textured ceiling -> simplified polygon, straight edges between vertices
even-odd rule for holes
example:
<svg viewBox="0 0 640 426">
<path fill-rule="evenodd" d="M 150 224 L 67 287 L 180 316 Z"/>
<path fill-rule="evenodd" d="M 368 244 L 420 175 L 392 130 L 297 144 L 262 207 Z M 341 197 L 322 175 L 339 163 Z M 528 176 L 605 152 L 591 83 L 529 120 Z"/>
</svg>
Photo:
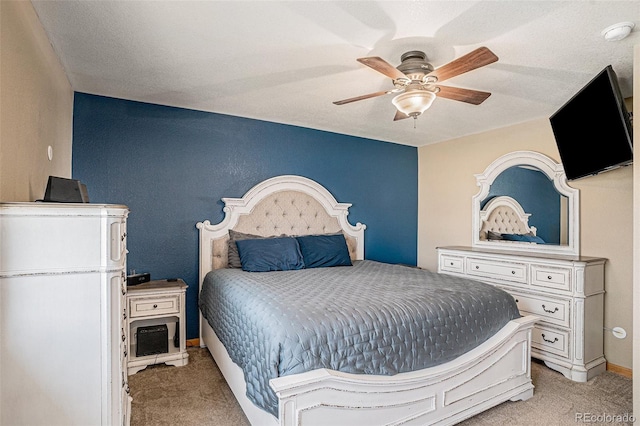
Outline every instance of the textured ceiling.
<svg viewBox="0 0 640 426">
<path fill-rule="evenodd" d="M 49 0 L 32 2 L 75 91 L 265 120 L 415 146 L 429 144 L 551 115 L 604 67 L 611 64 L 616 72 L 625 98 L 632 95 L 632 46 L 640 42 L 640 1 L 336 1 L 285 2 L 255 1 L 63 1 Z M 379 56 L 397 67 L 402 53 L 411 50 L 424 50 L 435 69 L 481 46 L 489 47 L 500 61 L 448 80 L 445 84 L 493 93 L 479 106 L 440 98 L 417 120 L 393 121 L 395 111 L 389 95 L 338 106 L 333 101 L 393 88 L 389 78 L 355 61 L 358 57 Z M 606 42 L 600 34 L 604 28 L 622 21 L 633 21 L 637 26 L 628 38 L 617 42 Z"/>
</svg>

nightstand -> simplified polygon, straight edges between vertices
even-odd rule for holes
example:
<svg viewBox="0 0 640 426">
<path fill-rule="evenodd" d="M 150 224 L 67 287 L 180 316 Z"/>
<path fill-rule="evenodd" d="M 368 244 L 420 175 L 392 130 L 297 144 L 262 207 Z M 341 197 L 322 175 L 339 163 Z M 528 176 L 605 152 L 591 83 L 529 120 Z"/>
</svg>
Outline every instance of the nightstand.
<svg viewBox="0 0 640 426">
<path fill-rule="evenodd" d="M 132 375 L 150 365 L 164 363 L 175 366 L 185 366 L 188 362 L 188 355 L 186 351 L 185 328 L 185 294 L 188 286 L 182 279 L 172 280 L 157 280 L 129 287 L 126 296 L 126 316 L 129 346 L 128 375 Z M 153 335 L 153 345 L 146 344 L 147 348 L 141 353 L 138 343 L 139 332 L 145 332 L 145 339 Z M 158 345 L 166 349 L 154 350 Z"/>
</svg>

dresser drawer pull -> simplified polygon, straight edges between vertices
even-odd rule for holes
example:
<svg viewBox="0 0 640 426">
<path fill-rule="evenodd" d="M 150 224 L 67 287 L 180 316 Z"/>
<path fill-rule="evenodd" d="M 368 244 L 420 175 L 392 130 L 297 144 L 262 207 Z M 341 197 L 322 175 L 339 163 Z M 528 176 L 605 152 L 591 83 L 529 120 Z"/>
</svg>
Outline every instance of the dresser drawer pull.
<svg viewBox="0 0 640 426">
<path fill-rule="evenodd" d="M 450 265 L 452 266 L 455 264 L 452 262 L 450 262 Z"/>
<path fill-rule="evenodd" d="M 552 280 L 552 276 L 547 276 L 548 281 L 549 280 Z"/>
<path fill-rule="evenodd" d="M 155 309 L 159 306 L 156 304 L 154 304 L 153 307 Z"/>
<path fill-rule="evenodd" d="M 516 274 L 516 271 L 514 271 L 510 272 L 514 275 Z"/>
<path fill-rule="evenodd" d="M 556 306 L 554 310 L 547 310 L 544 304 L 543 303 L 542 308 L 545 312 L 550 313 L 552 314 L 557 312 L 560 309 L 557 307 Z"/>
<path fill-rule="evenodd" d="M 478 264 L 477 266 L 476 264 L 475 269 L 477 269 L 478 271 L 479 267 Z"/>
<path fill-rule="evenodd" d="M 555 337 L 554 340 L 550 340 L 545 338 L 545 334 L 543 333 L 542 332 L 541 336 L 544 341 L 550 343 L 555 343 L 559 341 L 558 337 Z"/>
</svg>

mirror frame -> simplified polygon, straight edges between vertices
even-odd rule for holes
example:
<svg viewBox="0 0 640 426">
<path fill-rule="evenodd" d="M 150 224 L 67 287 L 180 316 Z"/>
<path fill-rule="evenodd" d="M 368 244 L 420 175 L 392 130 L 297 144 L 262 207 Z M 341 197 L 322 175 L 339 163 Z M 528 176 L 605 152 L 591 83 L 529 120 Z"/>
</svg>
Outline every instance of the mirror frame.
<svg viewBox="0 0 640 426">
<path fill-rule="evenodd" d="M 473 248 L 492 249 L 507 251 L 522 251 L 536 253 L 559 254 L 579 256 L 580 251 L 579 244 L 579 190 L 569 187 L 563 166 L 545 155 L 534 151 L 516 151 L 501 156 L 490 164 L 483 173 L 474 175 L 480 190 L 472 199 L 472 244 Z M 546 175 L 552 182 L 557 192 L 561 195 L 567 197 L 568 211 L 568 238 L 567 245 L 540 245 L 528 243 L 492 241 L 480 240 L 481 220 L 480 222 L 481 203 L 489 193 L 491 185 L 494 181 L 504 170 L 517 165 L 531 166 L 538 169 Z"/>
</svg>

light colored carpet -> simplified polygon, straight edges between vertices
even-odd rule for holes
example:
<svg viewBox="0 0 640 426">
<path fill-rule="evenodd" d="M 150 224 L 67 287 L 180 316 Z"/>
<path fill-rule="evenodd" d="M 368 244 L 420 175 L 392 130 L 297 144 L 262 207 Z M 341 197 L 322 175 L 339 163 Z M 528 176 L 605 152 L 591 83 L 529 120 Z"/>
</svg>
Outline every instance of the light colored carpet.
<svg viewBox="0 0 640 426">
<path fill-rule="evenodd" d="M 151 366 L 128 378 L 133 399 L 131 426 L 249 426 L 248 422 L 208 351 L 200 348 L 188 348 L 189 364 L 182 367 L 161 365 Z M 464 426 L 481 425 L 536 425 L 617 424 L 633 424 L 623 420 L 632 414 L 632 380 L 607 371 L 586 383 L 575 383 L 540 363 L 532 362 L 532 379 L 535 386 L 533 397 L 526 401 L 506 402 L 467 420 L 459 424 Z"/>
</svg>

